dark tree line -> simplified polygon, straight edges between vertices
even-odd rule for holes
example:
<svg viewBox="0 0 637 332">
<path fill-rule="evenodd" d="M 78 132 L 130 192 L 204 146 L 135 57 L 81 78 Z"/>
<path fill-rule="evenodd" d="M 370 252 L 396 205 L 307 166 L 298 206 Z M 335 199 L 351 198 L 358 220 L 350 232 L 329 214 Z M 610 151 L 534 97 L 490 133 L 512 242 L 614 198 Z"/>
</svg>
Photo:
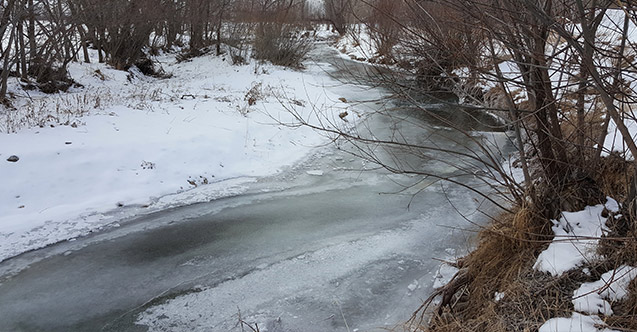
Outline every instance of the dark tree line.
<svg viewBox="0 0 637 332">
<path fill-rule="evenodd" d="M 263 26 L 274 24 L 301 24 L 309 14 L 310 7 L 302 0 L 114 0 L 110 1 L 92 0 L 0 0 L 0 37 L 3 42 L 1 52 L 0 99 L 6 99 L 7 82 L 10 76 L 18 77 L 25 85 L 36 85 L 46 91 L 52 92 L 66 89 L 72 83 L 66 72 L 67 63 L 75 60 L 90 61 L 88 49 L 96 49 L 100 60 L 118 69 L 127 69 L 135 64 L 152 72 L 152 64 L 148 63 L 147 55 L 160 49 L 170 50 L 175 46 L 195 56 L 203 48 L 215 46 L 217 54 L 222 52 L 221 45 L 225 43 L 236 44 L 238 40 L 249 38 L 257 28 L 263 30 Z"/>
</svg>

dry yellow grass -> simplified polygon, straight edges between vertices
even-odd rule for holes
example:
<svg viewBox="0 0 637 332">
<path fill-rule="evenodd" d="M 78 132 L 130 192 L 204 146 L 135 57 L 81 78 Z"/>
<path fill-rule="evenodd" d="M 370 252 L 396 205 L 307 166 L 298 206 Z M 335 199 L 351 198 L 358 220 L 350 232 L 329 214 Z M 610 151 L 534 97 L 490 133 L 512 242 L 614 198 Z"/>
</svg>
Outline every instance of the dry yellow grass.
<svg viewBox="0 0 637 332">
<path fill-rule="evenodd" d="M 460 331 L 535 331 L 547 320 L 554 317 L 569 317 L 573 310 L 572 293 L 581 283 L 596 280 L 604 272 L 624 264 L 637 266 L 637 226 L 623 217 L 611 217 L 608 223 L 611 233 L 601 241 L 600 251 L 607 259 L 589 264 L 592 275 L 586 275 L 578 268 L 559 277 L 554 277 L 533 270 L 533 265 L 539 252 L 545 248 L 551 238 L 550 222 L 542 218 L 535 212 L 540 210 L 533 207 L 523 207 L 516 210 L 515 214 L 503 215 L 487 229 L 480 232 L 477 249 L 461 260 L 461 272 L 467 276 L 460 286 L 453 287 L 454 294 L 449 301 L 445 301 L 443 292 L 443 306 L 430 311 L 428 321 L 411 328 L 412 331 L 443 332 Z M 566 188 L 565 196 L 573 196 L 573 206 L 584 204 L 594 204 L 593 200 L 600 199 L 598 193 L 604 192 L 620 200 L 625 199 L 627 183 L 625 174 L 630 171 L 630 165 L 615 155 L 602 159 L 598 176 L 585 186 Z M 605 321 L 608 325 L 623 331 L 637 331 L 637 281 L 632 281 L 629 299 L 612 307 L 616 314 Z M 495 296 L 496 292 L 505 295 L 496 302 Z"/>
</svg>

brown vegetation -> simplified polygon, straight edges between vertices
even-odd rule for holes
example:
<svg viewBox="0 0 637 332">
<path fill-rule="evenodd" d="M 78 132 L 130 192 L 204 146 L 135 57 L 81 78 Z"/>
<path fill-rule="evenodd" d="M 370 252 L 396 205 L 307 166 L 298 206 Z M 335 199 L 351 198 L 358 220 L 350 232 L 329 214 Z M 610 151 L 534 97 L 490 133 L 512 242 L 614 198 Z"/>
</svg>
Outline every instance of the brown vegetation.
<svg viewBox="0 0 637 332">
<path fill-rule="evenodd" d="M 604 260 L 589 262 L 586 266 L 592 272 L 588 276 L 579 269 L 570 271 L 559 277 L 554 277 L 534 270 L 533 265 L 539 252 L 545 248 L 552 236 L 551 231 L 543 217 L 534 212 L 534 208 L 520 208 L 513 214 L 503 214 L 489 226 L 481 231 L 476 249 L 467 256 L 459 260 L 460 272 L 449 284 L 438 291 L 414 315 L 409 329 L 416 331 L 442 332 L 455 331 L 534 331 L 551 317 L 570 317 L 573 310 L 572 300 L 573 292 L 581 283 L 597 280 L 604 272 L 623 265 L 637 266 L 637 229 L 623 214 L 611 215 L 606 225 L 612 230 L 601 242 L 599 253 L 605 256 Z M 637 329 L 637 288 L 637 280 L 634 280 L 630 289 L 631 293 L 628 299 L 612 306 L 615 314 L 606 320 L 608 326 L 625 332 Z M 625 192 L 627 183 L 625 179 L 611 175 L 598 179 L 604 188 L 622 188 L 615 193 Z M 628 165 L 619 158 L 609 157 L 602 161 L 605 167 L 624 168 Z M 436 295 L 442 296 L 441 302 L 434 308 L 430 307 Z M 503 294 L 502 299 L 496 299 L 496 293 Z M 588 204 L 600 203 L 591 200 Z"/>
</svg>

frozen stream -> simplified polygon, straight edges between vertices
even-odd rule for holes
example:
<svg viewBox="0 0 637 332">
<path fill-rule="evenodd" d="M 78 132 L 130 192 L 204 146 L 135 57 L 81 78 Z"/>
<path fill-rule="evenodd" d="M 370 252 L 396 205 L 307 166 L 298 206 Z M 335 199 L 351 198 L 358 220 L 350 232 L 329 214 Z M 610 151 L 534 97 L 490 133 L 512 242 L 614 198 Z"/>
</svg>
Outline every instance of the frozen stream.
<svg viewBox="0 0 637 332">
<path fill-rule="evenodd" d="M 0 263 L 0 314 L 0 331 L 144 331 L 148 329 L 155 331 L 242 331 L 237 325 L 239 314 L 247 323 L 258 323 L 261 332 L 375 331 L 405 322 L 431 291 L 439 263 L 431 258 L 448 258 L 466 250 L 471 233 L 464 233 L 456 228 L 473 228 L 454 209 L 450 202 L 463 213 L 471 214 L 477 208 L 476 195 L 461 186 L 433 184 L 418 177 L 393 175 L 346 153 L 350 146 L 344 145 L 340 151 L 332 146 L 319 148 L 302 163 L 276 177 L 259 180 L 243 195 L 161 212 L 134 219 L 108 231 L 25 254 Z M 418 140 L 428 136 L 426 130 L 446 130 L 427 126 L 427 120 L 377 115 L 360 124 L 374 129 L 378 137 L 390 137 L 398 127 L 403 135 Z M 351 84 L 333 88 L 351 103 L 381 97 L 385 91 Z M 454 172 L 443 163 L 397 153 L 400 163 L 443 174 Z M 315 58 L 336 60 L 338 56 L 323 46 Z M 380 107 L 375 101 L 358 105 L 359 109 L 375 110 Z M 437 146 L 455 148 L 459 143 L 440 139 Z M 478 185 L 473 176 L 459 178 L 465 183 Z M 494 139 L 505 141 L 503 134 L 493 134 Z M 346 62 L 355 71 L 362 65 Z M 336 70 L 325 62 L 326 71 Z"/>
</svg>

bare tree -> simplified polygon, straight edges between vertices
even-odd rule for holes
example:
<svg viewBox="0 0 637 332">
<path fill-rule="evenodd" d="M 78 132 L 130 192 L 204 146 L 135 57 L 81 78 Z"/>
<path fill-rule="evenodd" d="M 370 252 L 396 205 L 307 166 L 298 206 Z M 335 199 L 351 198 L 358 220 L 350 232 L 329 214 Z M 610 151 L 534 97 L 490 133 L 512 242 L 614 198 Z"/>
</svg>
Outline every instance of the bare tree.
<svg viewBox="0 0 637 332">
<path fill-rule="evenodd" d="M 333 27 L 340 35 L 344 35 L 347 31 L 347 26 L 349 22 L 349 16 L 351 12 L 351 0 L 325 0 L 324 2 L 326 19 L 331 23 Z"/>
</svg>

